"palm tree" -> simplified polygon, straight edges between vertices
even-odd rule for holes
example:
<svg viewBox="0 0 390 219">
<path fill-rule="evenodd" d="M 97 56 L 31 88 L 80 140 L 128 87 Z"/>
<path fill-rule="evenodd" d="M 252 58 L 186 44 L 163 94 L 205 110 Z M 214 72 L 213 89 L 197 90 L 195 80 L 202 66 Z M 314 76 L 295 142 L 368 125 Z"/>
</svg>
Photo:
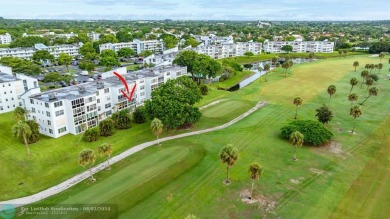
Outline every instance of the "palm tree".
<svg viewBox="0 0 390 219">
<path fill-rule="evenodd" d="M 336 92 L 336 86 L 334 85 L 330 85 L 327 90 L 327 91 L 330 97 L 329 100 L 330 103 L 331 98 Z"/>
<path fill-rule="evenodd" d="M 367 70 L 363 70 L 361 73 L 362 81 L 361 87 L 363 86 L 363 82 L 364 84 L 366 79 L 369 75 L 369 72 Z"/>
<path fill-rule="evenodd" d="M 370 64 L 370 74 L 372 71 L 373 70 L 375 69 L 375 64 Z"/>
<path fill-rule="evenodd" d="M 250 176 L 252 180 L 252 184 L 250 196 L 251 198 L 253 194 L 254 184 L 256 179 L 257 181 L 262 174 L 263 169 L 262 168 L 257 162 L 252 163 L 249 167 L 248 171 L 250 174 Z"/>
<path fill-rule="evenodd" d="M 296 97 L 295 99 L 294 97 L 293 104 L 296 105 L 296 111 L 295 118 L 293 119 L 297 119 L 297 114 L 298 106 L 301 105 L 302 105 L 303 101 L 300 97 Z"/>
<path fill-rule="evenodd" d="M 381 63 L 379 63 L 377 67 L 378 71 L 379 69 L 379 74 L 382 68 L 383 68 L 383 64 Z"/>
<path fill-rule="evenodd" d="M 290 145 L 291 143 L 294 147 L 294 155 L 293 160 L 297 161 L 296 153 L 296 149 L 297 147 L 301 147 L 304 141 L 304 135 L 298 131 L 294 131 L 290 136 L 289 139 Z"/>
<path fill-rule="evenodd" d="M 109 159 L 112 153 L 112 149 L 111 145 L 107 144 L 103 144 L 97 148 L 98 150 L 99 155 L 102 157 L 106 156 L 107 160 L 107 170 L 111 169 L 109 162 Z"/>
<path fill-rule="evenodd" d="M 348 50 L 346 49 L 343 50 L 344 57 L 346 57 Z"/>
<path fill-rule="evenodd" d="M 362 105 L 366 102 L 366 100 L 372 96 L 377 96 L 379 94 L 379 90 L 375 87 L 373 87 L 369 89 L 369 96 L 361 103 L 359 104 Z"/>
<path fill-rule="evenodd" d="M 84 149 L 84 150 L 80 152 L 79 157 L 79 164 L 84 167 L 88 165 L 89 165 L 89 169 L 91 176 L 91 180 L 92 182 L 96 180 L 94 179 L 92 171 L 93 164 L 94 164 L 96 160 L 96 156 L 93 150 L 89 149 Z"/>
<path fill-rule="evenodd" d="M 288 62 L 284 62 L 282 65 L 282 68 L 286 69 L 285 70 L 285 77 L 287 77 L 287 71 L 289 68 L 289 63 Z"/>
<path fill-rule="evenodd" d="M 353 93 L 349 95 L 348 98 L 348 99 L 351 103 L 351 108 L 352 106 L 354 101 L 355 103 L 358 99 L 358 98 L 357 94 Z"/>
<path fill-rule="evenodd" d="M 265 80 L 267 83 L 267 74 L 270 69 L 271 65 L 270 67 L 270 63 L 269 65 L 268 63 L 264 65 L 265 76 Z"/>
<path fill-rule="evenodd" d="M 355 106 L 351 108 L 350 111 L 350 115 L 354 118 L 353 127 L 352 131 L 350 132 L 354 133 L 355 123 L 356 118 L 361 116 L 359 115 L 362 115 L 362 112 L 359 106 Z"/>
<path fill-rule="evenodd" d="M 353 64 L 354 69 L 355 67 L 355 71 L 356 73 L 356 68 L 359 66 L 359 62 L 357 61 L 356 60 Z"/>
<path fill-rule="evenodd" d="M 27 156 L 30 156 L 30 151 L 28 141 L 32 133 L 32 131 L 29 125 L 25 122 L 21 120 L 19 120 L 12 128 L 12 132 L 14 137 L 18 138 L 22 138 L 27 150 Z"/>
<path fill-rule="evenodd" d="M 161 121 L 161 120 L 157 119 L 159 118 L 154 118 L 151 123 L 151 126 L 150 126 L 153 133 L 153 134 L 157 136 L 158 147 L 159 146 L 160 146 L 159 140 L 158 136 L 162 133 L 163 129 L 163 125 Z"/>
<path fill-rule="evenodd" d="M 383 52 L 379 53 L 380 63 L 383 58 L 384 58 L 385 54 L 386 53 Z"/>
<path fill-rule="evenodd" d="M 279 58 L 280 57 L 276 56 L 271 59 L 273 60 L 271 60 L 273 65 L 277 65 L 276 64 Z"/>
<path fill-rule="evenodd" d="M 229 174 L 229 169 L 237 162 L 238 156 L 238 149 L 234 147 L 230 144 L 229 144 L 222 148 L 222 149 L 219 155 L 220 159 L 223 162 L 221 163 L 226 163 L 227 173 L 227 178 L 225 182 L 228 183 L 230 183 Z"/>
<path fill-rule="evenodd" d="M 292 60 L 289 60 L 288 62 L 288 66 L 289 66 L 288 68 L 289 72 L 291 68 L 294 64 Z M 291 73 L 290 71 L 289 73 Z"/>
<path fill-rule="evenodd" d="M 351 88 L 349 94 L 351 93 L 355 85 L 356 86 L 358 83 L 357 77 L 356 79 L 355 77 L 351 79 L 350 82 Z"/>
<path fill-rule="evenodd" d="M 367 89 L 368 91 L 369 87 L 373 85 L 374 81 L 374 79 L 370 77 L 369 76 L 366 80 Z"/>
<path fill-rule="evenodd" d="M 27 112 L 27 110 L 22 107 L 19 106 L 15 108 L 13 114 L 14 114 L 14 118 L 18 121 L 21 120 L 25 120 L 25 116 Z"/>
</svg>

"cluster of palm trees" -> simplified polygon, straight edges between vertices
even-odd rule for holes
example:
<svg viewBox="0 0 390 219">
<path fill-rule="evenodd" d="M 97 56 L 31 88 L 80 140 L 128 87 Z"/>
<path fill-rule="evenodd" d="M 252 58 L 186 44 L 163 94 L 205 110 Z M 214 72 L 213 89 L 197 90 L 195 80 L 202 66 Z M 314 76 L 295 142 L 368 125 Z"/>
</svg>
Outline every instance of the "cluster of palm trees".
<svg viewBox="0 0 390 219">
<path fill-rule="evenodd" d="M 84 167 L 88 166 L 89 168 L 90 173 L 91 177 L 91 181 L 94 182 L 96 179 L 93 177 L 92 168 L 96 160 L 96 154 L 94 150 L 90 149 L 83 149 L 79 154 L 78 160 L 79 164 L 80 165 Z M 106 157 L 107 164 L 107 168 L 105 169 L 109 170 L 111 169 L 109 161 L 110 158 L 112 153 L 112 146 L 109 144 L 105 143 L 97 147 L 97 153 L 98 153 L 100 157 Z"/>
<path fill-rule="evenodd" d="M 13 113 L 14 117 L 17 122 L 12 128 L 12 134 L 15 138 L 22 139 L 22 140 L 25 145 L 27 152 L 27 157 L 31 156 L 29 144 L 34 133 L 34 131 L 37 132 L 39 130 L 33 130 L 35 129 L 39 129 L 39 124 L 34 121 L 35 120 L 30 120 L 26 121 L 25 118 L 28 111 L 22 107 L 16 107 Z M 39 135 L 38 134 L 37 139 L 31 142 L 35 142 L 39 140 Z"/>
<path fill-rule="evenodd" d="M 226 177 L 225 184 L 230 184 L 229 171 L 232 166 L 237 162 L 239 156 L 237 148 L 230 144 L 229 144 L 222 148 L 222 149 L 219 154 L 219 157 L 222 163 L 226 164 Z M 251 198 L 253 194 L 254 187 L 255 181 L 259 179 L 263 172 L 263 168 L 258 162 L 254 162 L 249 165 L 248 171 L 251 179 L 252 179 L 252 183 L 250 197 L 248 198 Z"/>
</svg>

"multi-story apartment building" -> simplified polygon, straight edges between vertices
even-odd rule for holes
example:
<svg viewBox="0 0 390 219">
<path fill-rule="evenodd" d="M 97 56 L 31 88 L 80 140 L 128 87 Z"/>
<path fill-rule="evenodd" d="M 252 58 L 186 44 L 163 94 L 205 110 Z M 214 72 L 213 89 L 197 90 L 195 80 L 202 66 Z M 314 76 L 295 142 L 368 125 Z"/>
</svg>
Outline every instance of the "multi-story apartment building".
<svg viewBox="0 0 390 219">
<path fill-rule="evenodd" d="M 222 37 L 214 35 L 215 34 L 211 34 L 208 36 L 196 35 L 192 35 L 195 39 L 201 43 L 202 43 L 206 46 L 211 45 L 228 44 L 232 44 L 234 43 L 233 38 L 232 36 Z"/>
<path fill-rule="evenodd" d="M 149 99 L 152 91 L 168 80 L 187 74 L 186 67 L 166 66 L 138 71 L 130 73 L 120 73 L 123 71 L 117 71 L 125 78 L 130 90 L 136 85 L 135 92 L 131 101 L 124 97 L 121 91 L 125 90 L 125 86 L 117 77 L 113 76 L 93 82 L 58 89 L 23 97 L 23 101 L 25 108 L 31 112 L 27 115 L 28 119 L 33 119 L 39 123 L 41 128 L 40 132 L 45 135 L 55 138 L 57 138 L 69 133 L 73 134 L 77 134 L 84 131 L 88 128 L 97 126 L 99 122 L 105 119 L 115 112 L 124 109 L 133 109 L 138 106 L 143 104 L 145 100 Z"/>
<path fill-rule="evenodd" d="M 208 55 L 213 58 L 218 59 L 225 58 L 229 57 L 242 56 L 247 52 L 252 52 L 255 54 L 260 54 L 262 49 L 262 45 L 261 43 L 253 42 L 237 42 L 239 43 L 229 44 L 211 45 L 207 46 L 203 45 L 202 44 L 195 48 L 194 50 L 201 54 L 205 54 Z"/>
<path fill-rule="evenodd" d="M 79 44 L 68 44 L 52 46 L 46 46 L 43 44 L 35 44 L 34 47 L 22 48 L 6 48 L 0 49 L 0 58 L 5 57 L 15 57 L 27 59 L 31 59 L 31 58 L 36 51 L 41 50 L 46 50 L 50 52 L 50 54 L 54 55 L 55 58 L 58 58 L 60 53 L 65 53 L 75 57 L 80 55 L 79 52 L 80 47 L 84 44 L 81 43 L 77 43 Z"/>
<path fill-rule="evenodd" d="M 91 32 L 86 35 L 93 41 L 98 41 L 100 36 L 100 34 L 99 33 Z"/>
<path fill-rule="evenodd" d="M 10 34 L 9 33 L 5 33 L 5 34 L 0 35 L 0 44 L 10 44 L 12 42 L 12 38 Z"/>
<path fill-rule="evenodd" d="M 101 53 L 103 50 L 110 49 L 116 52 L 120 50 L 122 48 L 130 48 L 132 49 L 138 54 L 145 50 L 147 50 L 151 51 L 155 53 L 161 53 L 164 49 L 164 45 L 162 41 L 158 40 L 154 40 L 142 41 L 137 39 L 132 42 L 114 43 L 110 43 L 98 45 Z"/>
<path fill-rule="evenodd" d="M 8 67 L 0 66 L 0 113 L 4 113 L 12 111 L 17 107 L 22 105 L 22 95 L 31 90 L 38 88 L 35 92 L 39 92 L 38 83 L 37 79 L 20 74 L 12 75 L 12 69 Z"/>
<path fill-rule="evenodd" d="M 334 42 L 326 41 L 328 40 L 322 41 L 303 41 L 299 40 L 291 41 L 270 41 L 266 40 L 263 46 L 264 52 L 276 53 L 280 53 L 284 52 L 281 48 L 285 45 L 291 45 L 293 48 L 292 52 L 306 52 L 325 53 L 330 53 L 334 51 Z"/>
</svg>

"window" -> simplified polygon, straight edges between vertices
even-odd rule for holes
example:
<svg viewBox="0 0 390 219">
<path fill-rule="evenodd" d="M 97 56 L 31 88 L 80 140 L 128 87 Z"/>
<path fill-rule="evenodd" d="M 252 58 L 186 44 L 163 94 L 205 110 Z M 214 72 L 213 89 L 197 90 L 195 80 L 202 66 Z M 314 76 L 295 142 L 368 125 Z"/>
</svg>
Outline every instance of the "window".
<svg viewBox="0 0 390 219">
<path fill-rule="evenodd" d="M 49 103 L 45 103 L 45 107 L 48 108 L 49 108 Z"/>
<path fill-rule="evenodd" d="M 51 121 L 49 120 L 47 120 L 47 124 L 50 125 L 51 125 Z"/>
<path fill-rule="evenodd" d="M 60 134 L 66 131 L 66 127 L 61 127 L 63 128 L 58 129 L 58 133 Z"/>
<path fill-rule="evenodd" d="M 55 112 L 56 116 L 57 117 L 63 115 L 64 115 L 64 110 L 60 110 Z"/>
<path fill-rule="evenodd" d="M 34 100 L 32 99 L 30 99 L 30 103 L 33 104 L 34 104 Z"/>
<path fill-rule="evenodd" d="M 110 108 L 111 107 L 111 103 L 107 103 L 109 104 L 105 104 L 105 109 Z"/>
<path fill-rule="evenodd" d="M 54 105 L 55 108 L 62 106 L 63 106 L 62 101 L 57 101 L 59 102 L 55 102 Z"/>
<path fill-rule="evenodd" d="M 49 118 L 50 116 L 50 112 L 46 111 L 46 114 Z"/>
<path fill-rule="evenodd" d="M 100 99 L 97 99 L 97 103 L 100 103 Z"/>
<path fill-rule="evenodd" d="M 104 91 L 104 93 L 109 93 L 109 88 L 105 88 Z"/>
<path fill-rule="evenodd" d="M 35 112 L 35 108 L 33 106 L 32 111 L 34 114 Z"/>
<path fill-rule="evenodd" d="M 52 134 L 53 134 L 53 133 L 52 129 L 49 129 L 49 133 Z"/>
</svg>

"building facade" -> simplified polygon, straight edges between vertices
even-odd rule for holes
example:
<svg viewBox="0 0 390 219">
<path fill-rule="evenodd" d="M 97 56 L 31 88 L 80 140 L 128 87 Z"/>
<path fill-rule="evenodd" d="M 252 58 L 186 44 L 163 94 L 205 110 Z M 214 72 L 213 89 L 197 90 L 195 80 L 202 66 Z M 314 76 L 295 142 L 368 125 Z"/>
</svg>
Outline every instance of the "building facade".
<svg viewBox="0 0 390 219">
<path fill-rule="evenodd" d="M 55 58 L 59 57 L 60 53 L 65 53 L 70 55 L 74 57 L 79 56 L 79 50 L 83 44 L 81 43 L 77 43 L 79 44 L 69 44 L 50 46 L 46 46 L 43 44 L 35 44 L 34 47 L 22 48 L 6 48 L 0 49 L 0 58 L 5 57 L 15 57 L 27 59 L 31 59 L 34 53 L 35 52 L 39 50 L 46 50 L 50 52 Z"/>
<path fill-rule="evenodd" d="M 303 41 L 299 40 L 291 41 L 270 41 L 266 40 L 263 46 L 264 52 L 277 53 L 281 53 L 285 52 L 281 49 L 284 45 L 291 45 L 293 48 L 292 52 L 305 52 L 326 53 L 330 53 L 334 51 L 334 42 L 326 41 Z"/>
<path fill-rule="evenodd" d="M 12 38 L 10 34 L 8 33 L 4 33 L 6 34 L 0 35 L 0 44 L 10 44 L 12 42 Z"/>
<path fill-rule="evenodd" d="M 88 83 L 58 89 L 27 96 L 23 96 L 23 103 L 25 107 L 30 113 L 27 115 L 28 119 L 32 119 L 38 122 L 41 128 L 40 132 L 45 135 L 55 138 L 60 137 L 69 133 L 74 134 L 78 134 L 91 127 L 97 126 L 99 122 L 109 117 L 114 113 L 123 109 L 133 109 L 138 106 L 143 105 L 145 100 L 149 99 L 152 91 L 167 81 L 187 74 L 186 67 L 168 66 L 164 66 L 128 73 L 120 73 L 123 71 L 118 71 L 125 79 L 131 91 L 136 84 L 134 95 L 131 101 L 124 97 L 121 91 L 125 89 L 124 85 L 118 78 L 114 76 Z"/>
<path fill-rule="evenodd" d="M 137 40 L 137 39 L 132 42 L 114 43 L 101 44 L 99 47 L 100 53 L 104 50 L 108 49 L 112 50 L 116 52 L 120 50 L 122 48 L 130 48 L 132 49 L 138 54 L 144 51 L 144 50 L 148 50 L 153 52 L 156 53 L 162 53 L 163 50 L 164 52 L 164 46 L 162 41 L 158 40 L 151 40 L 145 41 Z"/>
<path fill-rule="evenodd" d="M 242 56 L 247 52 L 252 52 L 255 54 L 260 54 L 262 50 L 262 44 L 257 42 L 239 42 L 237 43 L 229 44 L 211 45 L 207 46 L 203 45 L 202 44 L 195 48 L 194 50 L 201 54 L 205 54 L 215 59 L 218 59 L 230 57 Z"/>
<path fill-rule="evenodd" d="M 22 101 L 22 95 L 29 91 L 33 89 L 39 89 L 35 92 L 40 92 L 37 79 L 20 74 L 12 75 L 12 69 L 8 67 L 0 66 L 0 113 L 4 113 L 13 111 L 17 106 L 23 106 Z"/>
</svg>

